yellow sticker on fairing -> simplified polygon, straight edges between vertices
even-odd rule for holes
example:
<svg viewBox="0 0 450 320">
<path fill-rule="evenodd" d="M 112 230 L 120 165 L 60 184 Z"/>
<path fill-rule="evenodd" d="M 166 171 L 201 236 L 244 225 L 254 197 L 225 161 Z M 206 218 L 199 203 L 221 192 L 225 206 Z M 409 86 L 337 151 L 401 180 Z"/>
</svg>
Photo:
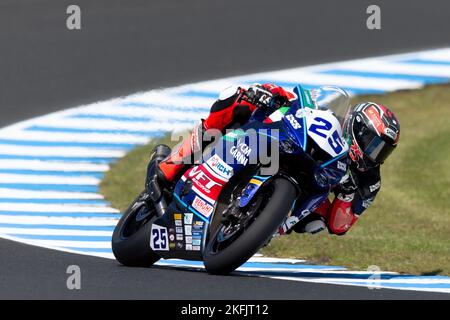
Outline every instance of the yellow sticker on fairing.
<svg viewBox="0 0 450 320">
<path fill-rule="evenodd" d="M 175 214 L 174 215 L 174 219 L 177 220 L 181 220 L 182 218 L 182 214 L 177 213 Z"/>
</svg>

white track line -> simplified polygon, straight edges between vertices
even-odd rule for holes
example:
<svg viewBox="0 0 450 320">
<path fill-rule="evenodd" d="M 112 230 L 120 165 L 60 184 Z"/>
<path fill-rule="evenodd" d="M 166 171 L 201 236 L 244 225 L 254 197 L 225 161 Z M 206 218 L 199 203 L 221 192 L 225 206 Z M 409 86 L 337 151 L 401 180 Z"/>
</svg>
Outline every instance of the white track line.
<svg viewBox="0 0 450 320">
<path fill-rule="evenodd" d="M 341 65 L 342 69 L 358 71 L 369 72 L 379 72 L 391 74 L 403 74 L 423 76 L 450 77 L 450 67 L 444 66 L 437 66 L 421 65 L 415 64 L 413 68 L 410 63 L 398 63 L 388 62 L 381 60 L 374 60 L 369 62 L 359 63 L 346 63 Z"/>
<path fill-rule="evenodd" d="M 59 119 L 53 119 L 45 122 L 45 127 L 58 128 L 85 129 L 86 130 L 126 130 L 131 132 L 134 131 L 160 131 L 164 130 L 166 131 L 188 127 L 188 124 L 180 124 L 175 121 L 168 120 L 159 122 L 148 122 L 150 121 L 134 122 L 130 123 L 126 122 L 110 120 L 104 120 L 100 121 L 97 119 L 66 119 L 63 124 Z"/>
<path fill-rule="evenodd" d="M 11 174 L 0 174 L 0 181 L 3 183 L 9 183 L 32 184 L 47 184 L 70 185 L 97 185 L 102 181 L 99 179 L 87 176 L 71 177 L 64 176 L 42 175 L 33 175 Z"/>
<path fill-rule="evenodd" d="M 26 216 L 28 215 L 19 216 L 3 215 L 0 211 L 0 220 L 2 223 L 19 224 L 51 225 L 81 226 L 98 226 L 102 227 L 107 226 L 115 226 L 119 220 L 115 218 L 94 218 L 82 217 L 78 218 L 66 217 L 58 217 L 36 216 Z"/>
<path fill-rule="evenodd" d="M 46 191 L 37 191 L 14 189 L 0 188 L 0 198 L 21 199 L 30 199 L 30 201 L 36 199 L 68 199 L 91 200 L 100 200 L 104 199 L 103 195 L 94 193 L 68 192 Z"/>
<path fill-rule="evenodd" d="M 450 49 L 442 49 L 444 50 L 428 51 L 420 53 L 417 54 L 417 58 L 421 59 L 438 61 L 445 62 L 450 62 Z"/>
<path fill-rule="evenodd" d="M 187 110 L 174 110 L 170 108 L 166 107 L 151 107 L 151 114 L 148 107 L 128 107 L 114 106 L 106 107 L 99 108 L 88 108 L 82 112 L 76 113 L 72 116 L 75 116 L 79 114 L 88 115 L 120 116 L 125 117 L 137 118 L 141 117 L 146 119 L 151 118 L 154 120 L 161 120 L 167 121 L 167 119 L 180 119 L 187 120 L 198 121 L 199 115 L 202 113 L 206 115 L 208 114 L 208 110 L 201 112 L 194 112 Z"/>
<path fill-rule="evenodd" d="M 450 293 L 450 289 L 434 288 L 431 285 L 429 288 L 417 287 L 405 286 L 403 287 L 399 286 L 393 287 L 380 284 L 380 282 L 364 280 L 362 283 L 356 283 L 344 282 L 336 281 L 336 279 L 331 278 L 324 281 L 321 279 L 313 278 L 315 279 L 309 278 L 296 278 L 275 276 L 274 275 L 273 279 L 283 280 L 304 282 L 317 283 L 352 286 L 365 287 L 373 290 L 382 289 L 389 289 L 413 291 L 433 292 L 444 293 Z"/>
<path fill-rule="evenodd" d="M 53 235 L 76 236 L 107 236 L 112 237 L 112 231 L 84 230 L 79 230 L 57 229 L 49 229 L 43 228 L 39 229 L 17 228 L 10 228 L 0 227 L 0 233 L 12 235 L 18 234 L 37 235 Z"/>
<path fill-rule="evenodd" d="M 0 154 L 4 155 L 35 156 L 53 156 L 68 157 L 72 156 L 83 157 L 106 157 L 119 158 L 125 155 L 125 151 L 113 150 L 102 149 L 91 147 L 93 148 L 65 147 L 45 147 L 27 146 L 5 145 L 0 144 Z"/>
<path fill-rule="evenodd" d="M 102 241 L 79 241 L 57 240 L 44 240 L 36 239 L 30 240 L 24 239 L 26 243 L 32 243 L 35 245 L 45 247 L 65 247 L 78 248 L 101 249 L 110 249 L 111 245 L 110 241 L 106 242 Z M 14 236 L 18 241 L 21 237 Z"/>
<path fill-rule="evenodd" d="M 18 131 L 14 128 L 0 132 L 0 138 L 7 139 L 13 138 L 18 140 L 22 140 L 54 142 L 70 142 L 93 143 L 118 143 L 141 144 L 145 144 L 150 141 L 150 137 L 127 134 L 115 134 L 93 133 L 63 133 L 59 132 L 56 134 L 52 132 L 38 131 Z"/>
<path fill-rule="evenodd" d="M 45 161 L 35 160 L 10 160 L 0 159 L 0 169 L 17 169 L 28 170 L 51 171 L 62 171 L 69 172 L 73 171 L 80 172 L 104 172 L 109 170 L 109 166 L 105 164 L 82 163 L 72 162 Z"/>
<path fill-rule="evenodd" d="M 46 213 L 61 212 L 68 213 L 72 212 L 87 213 L 120 213 L 120 211 L 116 209 L 107 207 L 91 206 L 85 206 L 65 204 L 50 204 L 16 203 L 0 203 L 0 215 L 2 211 L 32 212 L 39 212 Z"/>
<path fill-rule="evenodd" d="M 294 70 L 290 71 L 268 73 L 268 78 L 274 81 L 298 83 L 304 83 L 310 85 L 322 85 L 326 84 L 331 85 L 335 85 L 345 87 L 350 87 L 369 90 L 373 89 L 390 91 L 391 90 L 396 90 L 406 88 L 412 88 L 410 89 L 420 88 L 423 84 L 418 81 L 399 80 L 391 79 L 385 79 L 382 81 L 365 77 L 353 76 L 343 76 L 327 74 L 319 74 L 312 72 L 306 72 L 298 70 Z"/>
</svg>

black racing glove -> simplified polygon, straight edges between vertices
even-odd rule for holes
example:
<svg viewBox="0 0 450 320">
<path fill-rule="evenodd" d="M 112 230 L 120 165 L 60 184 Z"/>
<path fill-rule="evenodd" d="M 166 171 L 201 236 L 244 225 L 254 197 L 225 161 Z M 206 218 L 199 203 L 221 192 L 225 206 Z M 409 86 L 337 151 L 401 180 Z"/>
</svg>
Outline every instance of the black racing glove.
<svg viewBox="0 0 450 320">
<path fill-rule="evenodd" d="M 252 85 L 246 90 L 242 93 L 241 99 L 250 103 L 254 105 L 259 108 L 267 109 L 271 106 L 271 102 L 273 97 L 272 93 L 261 86 L 259 85 Z"/>
</svg>

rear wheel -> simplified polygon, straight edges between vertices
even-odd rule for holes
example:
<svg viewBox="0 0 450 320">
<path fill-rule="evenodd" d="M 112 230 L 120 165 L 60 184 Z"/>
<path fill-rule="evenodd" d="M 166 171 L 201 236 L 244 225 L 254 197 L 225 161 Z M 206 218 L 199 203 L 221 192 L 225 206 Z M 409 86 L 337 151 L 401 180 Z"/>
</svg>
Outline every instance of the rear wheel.
<svg viewBox="0 0 450 320">
<path fill-rule="evenodd" d="M 151 222 L 156 216 L 156 209 L 146 201 L 147 195 L 145 191 L 136 198 L 121 218 L 114 231 L 112 239 L 112 249 L 115 257 L 120 263 L 127 266 L 142 267 L 147 267 L 152 265 L 161 258 L 150 248 Z"/>
<path fill-rule="evenodd" d="M 287 180 L 282 178 L 277 178 L 261 188 L 246 207 L 238 208 L 237 203 L 232 203 L 225 213 L 223 218 L 219 214 L 215 219 L 222 219 L 218 222 L 214 223 L 214 227 L 204 252 L 204 262 L 206 270 L 213 274 L 228 274 L 244 263 L 258 251 L 260 247 L 266 243 L 272 236 L 288 214 L 296 198 L 296 190 L 293 184 Z"/>
</svg>

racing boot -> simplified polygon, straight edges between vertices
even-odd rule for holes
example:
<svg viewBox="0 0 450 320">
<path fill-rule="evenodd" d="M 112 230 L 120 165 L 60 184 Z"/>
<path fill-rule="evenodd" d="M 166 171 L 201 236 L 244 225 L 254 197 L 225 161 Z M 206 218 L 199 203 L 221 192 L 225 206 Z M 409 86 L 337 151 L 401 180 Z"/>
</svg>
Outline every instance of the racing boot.
<svg viewBox="0 0 450 320">
<path fill-rule="evenodd" d="M 291 230 L 295 231 L 297 233 L 304 233 L 315 234 L 320 232 L 326 229 L 326 222 L 328 218 L 329 214 L 331 210 L 331 203 L 327 197 L 315 210 L 303 219 L 293 226 Z"/>
<path fill-rule="evenodd" d="M 172 152 L 162 161 L 158 165 L 157 169 L 156 169 L 158 177 L 162 184 L 167 186 L 171 185 L 182 171 L 187 167 L 195 163 L 199 156 L 201 156 L 202 147 L 204 146 L 203 141 L 203 136 L 206 130 L 204 129 L 203 120 L 196 125 L 195 125 L 191 133 L 183 141 L 173 148 Z"/>
<path fill-rule="evenodd" d="M 151 155 L 150 160 L 147 167 L 147 173 L 145 185 L 148 187 L 152 179 L 153 180 L 158 179 L 158 164 L 165 159 L 170 155 L 171 151 L 170 147 L 167 146 L 163 144 L 160 144 L 155 147 Z"/>
<path fill-rule="evenodd" d="M 155 147 L 154 149 L 147 168 L 147 174 L 145 183 L 145 187 L 144 200 L 150 204 L 150 199 L 156 210 L 158 216 L 161 216 L 165 214 L 167 208 L 167 204 L 163 193 L 164 189 L 160 186 L 158 177 L 157 172 L 158 164 L 169 155 L 171 150 L 168 146 L 162 144 Z"/>
<path fill-rule="evenodd" d="M 322 217 L 316 213 L 312 213 L 307 217 L 301 221 L 292 228 L 292 230 L 298 233 L 304 233 L 315 234 L 320 232 L 326 229 L 326 225 L 323 217 Z"/>
</svg>

